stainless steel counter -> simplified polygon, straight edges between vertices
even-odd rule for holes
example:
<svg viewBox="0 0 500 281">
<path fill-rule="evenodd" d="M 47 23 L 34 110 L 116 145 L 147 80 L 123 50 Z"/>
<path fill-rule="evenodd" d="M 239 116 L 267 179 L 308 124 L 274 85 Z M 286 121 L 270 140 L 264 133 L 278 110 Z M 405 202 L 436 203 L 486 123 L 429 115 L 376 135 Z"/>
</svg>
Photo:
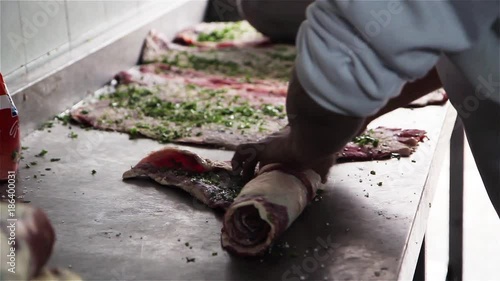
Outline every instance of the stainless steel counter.
<svg viewBox="0 0 500 281">
<path fill-rule="evenodd" d="M 433 106 L 420 109 L 400 109 L 375 121 L 370 126 L 379 125 L 427 130 L 429 138 L 409 159 L 340 164 L 334 167 L 321 200 L 312 203 L 285 234 L 269 255 L 255 259 L 244 259 L 230 256 L 220 248 L 221 213 L 214 212 L 195 201 L 186 193 L 145 180 L 121 181 L 122 173 L 151 151 L 163 147 L 157 142 L 145 139 L 129 140 L 127 135 L 112 132 L 88 131 L 79 128 L 56 125 L 48 131 L 36 131 L 23 139 L 23 145 L 30 148 L 24 152 L 23 165 L 36 160 L 38 165 L 20 169 L 18 189 L 26 191 L 25 199 L 45 210 L 55 226 L 58 240 L 49 265 L 70 267 L 87 280 L 362 280 L 377 280 L 412 279 L 424 232 L 442 156 L 448 145 L 455 114 L 450 106 L 440 107 Z M 188 148 L 206 157 L 219 160 L 229 160 L 233 152 L 226 151 Z M 43 149 L 49 152 L 42 158 L 33 156 Z M 75 140 L 67 136 L 71 130 L 79 135 Z M 62 158 L 57 162 L 50 162 L 50 158 Z M 187 258 L 195 258 L 194 262 L 186 262 Z"/>
</svg>

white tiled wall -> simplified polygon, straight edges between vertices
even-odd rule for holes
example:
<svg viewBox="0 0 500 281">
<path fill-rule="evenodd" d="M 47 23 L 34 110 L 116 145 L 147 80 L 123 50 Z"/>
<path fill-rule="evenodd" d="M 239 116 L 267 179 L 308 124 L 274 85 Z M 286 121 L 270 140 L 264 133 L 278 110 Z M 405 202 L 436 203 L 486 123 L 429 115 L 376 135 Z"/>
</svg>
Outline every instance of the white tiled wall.
<svg viewBox="0 0 500 281">
<path fill-rule="evenodd" d="M 11 1 L 0 1 L 0 50 L 1 54 L 0 61 L 0 71 L 5 74 L 10 73 L 26 64 L 25 48 L 24 39 L 22 35 L 21 20 L 20 21 L 19 3 Z"/>
<path fill-rule="evenodd" d="M 0 72 L 5 76 L 23 69 L 28 65 L 28 72 L 31 65 L 37 65 L 51 59 L 51 56 L 69 48 L 74 48 L 90 40 L 95 36 L 109 28 L 129 19 L 139 12 L 139 8 L 151 4 L 152 0 L 142 1 L 124 0 L 120 1 L 106 0 L 95 1 L 85 0 L 59 0 L 45 1 L 23 0 L 0 0 L 0 24 L 1 28 L 0 39 Z M 155 0 L 165 2 L 169 0 Z"/>
<path fill-rule="evenodd" d="M 107 21 L 105 9 L 105 3 L 102 1 L 67 1 L 66 5 L 67 9 L 68 20 L 69 34 L 70 41 L 74 42 L 80 39 L 80 37 L 84 36 L 93 30 L 97 29 L 101 26 L 106 24 Z"/>
</svg>

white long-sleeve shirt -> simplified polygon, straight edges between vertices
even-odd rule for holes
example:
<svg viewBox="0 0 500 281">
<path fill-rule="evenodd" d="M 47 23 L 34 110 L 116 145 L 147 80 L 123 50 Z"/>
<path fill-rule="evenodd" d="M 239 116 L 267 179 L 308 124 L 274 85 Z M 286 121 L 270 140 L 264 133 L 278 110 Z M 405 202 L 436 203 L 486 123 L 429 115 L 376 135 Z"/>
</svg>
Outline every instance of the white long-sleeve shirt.
<svg viewBox="0 0 500 281">
<path fill-rule="evenodd" d="M 302 24 L 297 37 L 298 54 L 296 64 L 298 78 L 306 91 L 315 101 L 325 108 L 340 114 L 361 117 L 366 117 L 375 113 L 385 105 L 388 100 L 398 95 L 405 82 L 412 81 L 422 77 L 434 66 L 443 53 L 452 59 L 472 83 L 479 77 L 498 76 L 498 59 L 499 55 L 498 36 L 493 30 L 494 23 L 499 19 L 499 1 L 493 0 L 469 1 L 393 1 L 358 1 L 336 0 L 318 0 L 308 7 L 306 21 Z M 466 54 L 468 49 L 479 41 L 485 42 L 484 36 L 494 37 L 482 53 Z M 500 97 L 491 97 L 495 99 L 500 103 Z"/>
</svg>

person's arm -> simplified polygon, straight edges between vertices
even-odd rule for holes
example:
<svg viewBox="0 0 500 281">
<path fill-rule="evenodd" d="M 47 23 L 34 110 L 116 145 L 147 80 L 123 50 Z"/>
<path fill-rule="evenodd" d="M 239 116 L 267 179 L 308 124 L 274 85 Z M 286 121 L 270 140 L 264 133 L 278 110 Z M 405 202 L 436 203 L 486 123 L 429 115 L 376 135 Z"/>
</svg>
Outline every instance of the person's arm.
<svg viewBox="0 0 500 281">
<path fill-rule="evenodd" d="M 294 70 L 289 88 L 286 105 L 290 129 L 290 137 L 291 155 L 296 155 L 302 163 L 310 163 L 317 159 L 334 153 L 340 150 L 344 144 L 351 140 L 364 123 L 365 118 L 342 115 L 326 109 L 322 107 L 310 97 L 300 83 Z"/>
<path fill-rule="evenodd" d="M 425 95 L 442 87 L 442 84 L 438 75 L 437 71 L 434 67 L 426 76 L 413 82 L 406 83 L 401 91 L 400 95 L 396 97 L 391 99 L 386 105 L 375 114 L 365 119 L 365 122 L 358 132 L 359 135 L 365 130 L 367 125 L 372 121 L 377 118 L 398 108 L 406 106 L 412 102 Z"/>
<path fill-rule="evenodd" d="M 325 109 L 312 100 L 301 85 L 294 69 L 288 90 L 286 106 L 289 124 L 283 131 L 274 134 L 256 143 L 248 143 L 238 146 L 232 160 L 233 169 L 238 173 L 242 173 L 245 180 L 249 180 L 253 177 L 257 163 L 263 166 L 272 163 L 281 163 L 290 168 L 299 170 L 309 168 L 315 170 L 325 182 L 329 170 L 335 161 L 334 153 L 340 150 L 344 144 L 353 138 L 364 123 L 365 118 L 346 116 Z"/>
<path fill-rule="evenodd" d="M 483 24 L 481 14 L 492 13 L 491 7 L 476 5 L 469 1 L 406 2 L 392 1 L 351 1 L 318 0 L 308 7 L 307 19 L 301 26 L 297 39 L 298 52 L 293 80 L 290 85 L 287 106 L 289 112 L 290 128 L 257 143 L 240 145 L 233 158 L 233 167 L 237 172 L 242 168 L 245 175 L 253 174 L 256 164 L 276 162 L 299 168 L 313 168 L 332 162 L 330 153 L 338 150 L 350 140 L 361 128 L 368 117 L 375 116 L 400 104 L 401 100 L 392 98 L 397 97 L 406 83 L 422 78 L 432 69 L 443 52 L 452 53 L 463 51 L 470 47 L 479 36 Z M 329 169 L 320 168 L 323 179 Z"/>
</svg>

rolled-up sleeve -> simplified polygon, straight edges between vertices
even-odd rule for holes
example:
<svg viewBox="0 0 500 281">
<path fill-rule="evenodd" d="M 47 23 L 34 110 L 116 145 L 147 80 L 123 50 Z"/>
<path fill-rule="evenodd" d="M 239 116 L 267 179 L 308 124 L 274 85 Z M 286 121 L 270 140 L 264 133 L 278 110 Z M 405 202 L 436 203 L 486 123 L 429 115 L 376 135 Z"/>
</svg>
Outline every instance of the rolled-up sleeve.
<svg viewBox="0 0 500 281">
<path fill-rule="evenodd" d="M 484 17 L 488 7 L 474 8 L 463 1 L 459 1 L 455 4 L 445 1 L 353 1 L 318 0 L 307 8 L 307 19 L 301 26 L 297 39 L 298 55 L 296 61 L 296 69 L 299 81 L 312 99 L 325 108 L 340 114 L 351 116 L 366 117 L 374 114 L 386 104 L 388 100 L 398 95 L 405 82 L 415 80 L 424 76 L 436 63 L 442 52 L 459 52 L 468 48 L 480 35 L 485 19 L 494 17 Z"/>
</svg>

